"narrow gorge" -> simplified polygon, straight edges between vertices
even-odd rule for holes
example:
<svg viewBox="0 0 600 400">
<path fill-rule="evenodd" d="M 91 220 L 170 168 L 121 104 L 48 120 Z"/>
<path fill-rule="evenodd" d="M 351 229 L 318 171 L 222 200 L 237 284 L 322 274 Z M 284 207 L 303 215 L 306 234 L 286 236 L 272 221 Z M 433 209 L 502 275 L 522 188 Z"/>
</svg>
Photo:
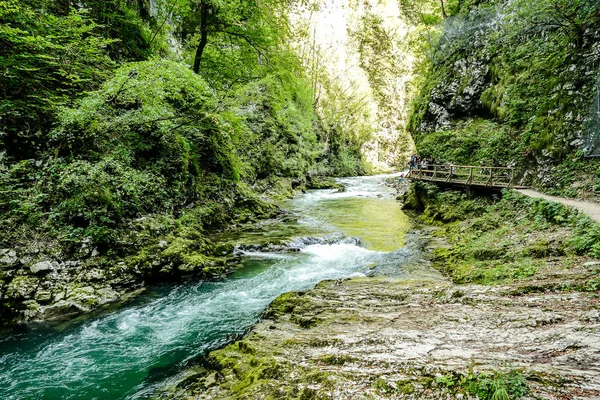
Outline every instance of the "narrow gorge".
<svg viewBox="0 0 600 400">
<path fill-rule="evenodd" d="M 600 398 L 600 83 L 600 5 L 597 0 L 334 0 L 323 1 L 233 0 L 0 0 L 0 398 L 5 399 L 591 399 Z"/>
</svg>

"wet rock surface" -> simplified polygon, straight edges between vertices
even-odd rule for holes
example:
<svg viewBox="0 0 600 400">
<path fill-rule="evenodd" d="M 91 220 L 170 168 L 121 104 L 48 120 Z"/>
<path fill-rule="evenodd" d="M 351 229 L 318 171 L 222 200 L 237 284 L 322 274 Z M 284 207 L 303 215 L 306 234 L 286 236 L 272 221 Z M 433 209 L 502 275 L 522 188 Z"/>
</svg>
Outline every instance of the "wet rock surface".
<svg viewBox="0 0 600 400">
<path fill-rule="evenodd" d="M 106 304 L 118 301 L 122 295 L 143 286 L 144 282 L 129 271 L 122 272 L 117 268 L 104 269 L 78 261 L 57 261 L 49 259 L 35 262 L 19 257 L 16 250 L 5 251 L 5 256 L 0 262 L 0 304 L 2 311 L 1 323 L 23 323 L 42 320 L 64 319 L 94 310 Z"/>
<path fill-rule="evenodd" d="M 529 390 L 526 399 L 600 399 L 600 329 L 598 297 L 593 293 L 556 292 L 537 294 L 514 295 L 511 286 L 457 286 L 443 280 L 425 280 L 411 281 L 386 278 L 363 278 L 350 280 L 322 282 L 312 291 L 285 294 L 275 300 L 246 338 L 209 354 L 204 367 L 195 367 L 172 382 L 160 398 L 184 396 L 202 399 L 231 398 L 296 398 L 365 399 L 388 398 L 419 399 L 461 399 L 476 398 L 459 385 L 449 386 L 446 377 L 464 377 L 515 369 L 527 379 Z"/>
<path fill-rule="evenodd" d="M 37 321 L 65 320 L 81 314 L 93 311 L 107 304 L 118 302 L 125 296 L 149 285 L 158 280 L 165 281 L 187 279 L 192 277 L 209 278 L 225 273 L 229 265 L 238 259 L 230 254 L 233 246 L 222 246 L 208 251 L 208 256 L 201 255 L 189 262 L 170 255 L 150 260 L 133 258 L 123 261 L 110 261 L 93 258 L 63 261 L 50 259 L 44 259 L 37 261 L 29 255 L 20 255 L 18 250 L 10 249 L 0 249 L 0 324 L 9 326 Z M 218 257 L 211 255 L 217 251 L 221 253 Z"/>
<path fill-rule="evenodd" d="M 237 245 L 234 250 L 234 255 L 240 256 L 246 254 L 258 252 L 265 253 L 290 252 L 296 252 L 310 245 L 314 245 L 318 244 L 323 245 L 340 244 L 349 244 L 359 246 L 363 246 L 362 238 L 354 237 L 348 237 L 340 235 L 330 235 L 323 237 L 317 237 L 311 236 L 295 238 L 289 241 L 270 242 L 255 244 L 247 244 Z"/>
</svg>

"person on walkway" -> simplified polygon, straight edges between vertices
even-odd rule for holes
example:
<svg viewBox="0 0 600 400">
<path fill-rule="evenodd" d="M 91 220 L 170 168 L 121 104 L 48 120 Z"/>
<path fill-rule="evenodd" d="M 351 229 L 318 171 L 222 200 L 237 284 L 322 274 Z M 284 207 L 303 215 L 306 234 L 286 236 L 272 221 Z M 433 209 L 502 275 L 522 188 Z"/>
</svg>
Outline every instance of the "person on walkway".
<svg viewBox="0 0 600 400">
<path fill-rule="evenodd" d="M 417 154 L 413 154 L 410 159 L 409 166 L 410 169 L 416 169 L 418 166 L 419 160 Z"/>
<path fill-rule="evenodd" d="M 428 160 L 427 158 L 423 158 L 421 162 L 421 169 L 422 171 L 427 171 L 428 169 Z M 426 172 L 425 173 L 425 175 L 429 175 Z"/>
</svg>

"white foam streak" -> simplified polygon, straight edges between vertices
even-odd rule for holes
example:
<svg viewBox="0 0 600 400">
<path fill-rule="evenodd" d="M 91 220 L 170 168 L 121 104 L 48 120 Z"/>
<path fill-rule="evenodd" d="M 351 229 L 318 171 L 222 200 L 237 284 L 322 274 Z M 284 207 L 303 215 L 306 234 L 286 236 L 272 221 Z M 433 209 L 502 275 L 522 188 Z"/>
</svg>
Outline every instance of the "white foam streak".
<svg viewBox="0 0 600 400">
<path fill-rule="evenodd" d="M 252 323 L 266 306 L 281 293 L 311 288 L 321 280 L 363 275 L 361 271 L 383 254 L 348 243 L 308 245 L 299 252 L 279 253 L 247 252 L 244 257 L 261 267 L 239 277 L 234 276 L 223 281 L 187 284 L 174 288 L 143 304 L 138 304 L 53 334 L 42 340 L 34 338 L 16 341 L 13 349 L 0 348 L 0 359 L 3 363 L 0 376 L 0 399 L 42 398 L 89 399 L 141 398 L 153 387 L 146 381 L 152 374 L 152 369 L 178 365 L 221 343 L 233 334 L 241 332 Z M 378 186 L 382 178 L 369 177 L 356 179 L 340 179 L 349 188 L 345 194 L 332 191 L 312 192 L 292 203 L 309 222 L 316 203 L 329 198 L 359 196 L 375 196 L 388 190 Z M 261 259 L 269 260 L 260 264 Z"/>
</svg>

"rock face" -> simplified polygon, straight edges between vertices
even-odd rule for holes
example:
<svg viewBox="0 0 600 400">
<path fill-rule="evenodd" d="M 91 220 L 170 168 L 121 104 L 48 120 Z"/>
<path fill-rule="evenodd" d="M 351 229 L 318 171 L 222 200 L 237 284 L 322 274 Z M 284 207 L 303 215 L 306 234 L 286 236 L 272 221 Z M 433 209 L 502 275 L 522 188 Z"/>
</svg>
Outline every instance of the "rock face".
<svg viewBox="0 0 600 400">
<path fill-rule="evenodd" d="M 571 293 L 555 293 L 512 296 L 506 287 L 456 286 L 444 281 L 401 281 L 379 278 L 363 278 L 354 280 L 324 282 L 309 292 L 284 294 L 272 303 L 261 322 L 242 340 L 209 354 L 205 368 L 198 367 L 188 371 L 170 384 L 160 398 L 187 396 L 199 399 L 239 398 L 246 399 L 270 398 L 287 399 L 367 399 L 390 398 L 415 399 L 486 399 L 493 394 L 484 390 L 486 383 L 495 376 L 510 376 L 506 387 L 515 397 L 553 399 L 590 399 L 600 397 L 600 323 L 596 298 L 593 294 Z"/>
<path fill-rule="evenodd" d="M 144 284 L 129 272 L 123 272 L 118 267 L 105 271 L 79 261 L 62 261 L 44 260 L 32 263 L 27 255 L 20 257 L 17 250 L 3 251 L 3 257 L 0 261 L 0 306 L 1 312 L 0 323 L 21 323 L 38 320 L 61 319 L 93 310 L 105 304 L 116 301 L 124 294 L 140 287 Z"/>
<path fill-rule="evenodd" d="M 93 250 L 75 260 L 62 260 L 57 256 L 53 258 L 50 252 L 35 251 L 30 248 L 0 249 L 0 325 L 22 324 L 35 321 L 71 318 L 76 315 L 93 311 L 106 304 L 118 301 L 125 295 L 133 293 L 153 282 L 160 281 L 175 281 L 194 278 L 203 279 L 222 276 L 237 259 L 232 253 L 233 245 L 225 243 L 217 245 L 202 237 L 196 237 L 194 241 L 173 240 L 170 242 L 162 241 L 153 246 L 142 247 L 137 254 L 124 258 L 119 258 L 95 254 Z"/>
<path fill-rule="evenodd" d="M 424 157 L 465 165 L 516 166 L 523 178 L 523 184 L 536 186 L 551 191 L 561 190 L 570 197 L 590 197 L 598 195 L 594 163 L 584 160 L 583 154 L 600 154 L 597 132 L 600 121 L 597 116 L 597 91 L 600 86 L 599 64 L 600 32 L 598 21 L 599 12 L 593 1 L 579 4 L 569 1 L 539 0 L 535 5 L 512 1 L 491 1 L 461 2 L 443 27 L 441 37 L 431 58 L 431 65 L 410 118 L 410 130 L 419 153 Z M 562 29 L 547 29 L 540 26 L 562 20 Z M 575 19 L 565 18 L 563 7 L 570 10 Z"/>
<path fill-rule="evenodd" d="M 428 105 L 419 129 L 424 132 L 438 131 L 451 127 L 455 119 L 477 116 L 487 112 L 481 100 L 481 96 L 485 90 L 489 88 L 491 84 L 490 68 L 487 64 L 489 60 L 483 60 L 472 57 L 468 57 L 457 60 L 451 67 L 452 74 L 447 81 L 441 83 L 432 89 Z"/>
<path fill-rule="evenodd" d="M 37 274 L 41 272 L 43 272 L 50 271 L 54 269 L 52 262 L 48 261 L 43 261 L 35 264 L 30 267 L 30 269 L 33 274 Z"/>
</svg>

